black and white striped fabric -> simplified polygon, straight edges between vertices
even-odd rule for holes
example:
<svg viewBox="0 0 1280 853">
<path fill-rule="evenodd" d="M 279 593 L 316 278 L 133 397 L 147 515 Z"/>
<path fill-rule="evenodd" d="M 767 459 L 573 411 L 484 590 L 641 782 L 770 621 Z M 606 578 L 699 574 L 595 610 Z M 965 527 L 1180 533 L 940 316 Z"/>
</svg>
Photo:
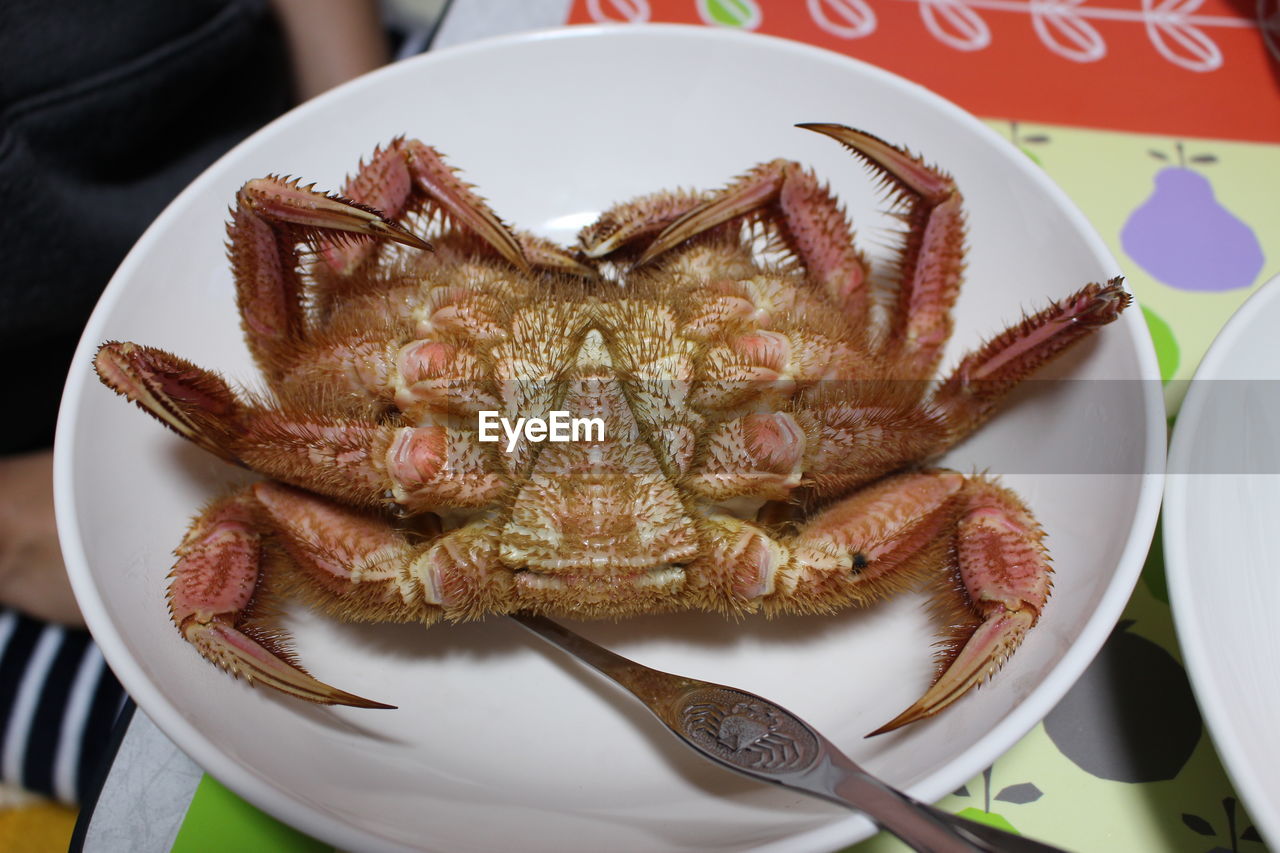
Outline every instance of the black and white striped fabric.
<svg viewBox="0 0 1280 853">
<path fill-rule="evenodd" d="M 115 719 L 124 700 L 124 692 L 104 662 L 101 653 L 86 632 L 31 619 L 12 609 L 0 609 L 0 777 L 3 781 L 69 804 L 77 804 L 96 780 L 97 771 Z"/>
</svg>

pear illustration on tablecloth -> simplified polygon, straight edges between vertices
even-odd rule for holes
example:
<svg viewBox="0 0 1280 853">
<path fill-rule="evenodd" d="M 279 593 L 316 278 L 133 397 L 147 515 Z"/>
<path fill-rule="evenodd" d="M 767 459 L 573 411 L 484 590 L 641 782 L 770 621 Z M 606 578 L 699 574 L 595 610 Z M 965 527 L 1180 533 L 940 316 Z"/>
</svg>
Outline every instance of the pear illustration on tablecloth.
<svg viewBox="0 0 1280 853">
<path fill-rule="evenodd" d="M 1146 638 L 1129 631 L 1135 620 L 1122 620 L 1085 673 L 1044 720 L 1045 733 L 1071 762 L 1095 777 L 1121 782 L 1142 783 L 1170 780 L 1178 776 L 1198 745 L 1204 727 L 1183 666 L 1168 651 Z"/>
<path fill-rule="evenodd" d="M 1212 153 L 1186 157 L 1180 141 L 1176 146 L 1178 164 L 1165 166 L 1156 173 L 1153 192 L 1129 217 L 1121 231 L 1121 243 L 1126 253 L 1154 278 L 1175 288 L 1193 291 L 1223 291 L 1252 286 L 1264 264 L 1262 248 L 1252 228 L 1219 202 L 1209 178 L 1187 164 L 1208 165 L 1218 160 Z M 1163 151 L 1151 150 L 1150 155 L 1168 163 L 1170 159 Z"/>
</svg>

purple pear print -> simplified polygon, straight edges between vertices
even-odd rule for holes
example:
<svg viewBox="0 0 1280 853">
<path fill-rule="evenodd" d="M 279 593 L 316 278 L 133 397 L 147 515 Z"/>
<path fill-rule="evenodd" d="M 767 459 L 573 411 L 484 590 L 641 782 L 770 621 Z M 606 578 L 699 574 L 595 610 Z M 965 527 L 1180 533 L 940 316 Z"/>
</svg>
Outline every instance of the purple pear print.
<svg viewBox="0 0 1280 853">
<path fill-rule="evenodd" d="M 1261 247 L 1253 230 L 1218 202 L 1209 179 L 1186 165 L 1182 144 L 1177 143 L 1179 165 L 1164 166 L 1156 175 L 1152 195 L 1130 215 L 1121 232 L 1121 242 L 1125 252 L 1157 280 L 1179 289 L 1195 291 L 1222 291 L 1251 286 L 1265 264 Z M 1217 161 L 1213 154 L 1190 157 L 1192 163 L 1205 164 Z M 1169 157 L 1161 152 L 1151 151 L 1152 156 L 1167 161 Z"/>
</svg>

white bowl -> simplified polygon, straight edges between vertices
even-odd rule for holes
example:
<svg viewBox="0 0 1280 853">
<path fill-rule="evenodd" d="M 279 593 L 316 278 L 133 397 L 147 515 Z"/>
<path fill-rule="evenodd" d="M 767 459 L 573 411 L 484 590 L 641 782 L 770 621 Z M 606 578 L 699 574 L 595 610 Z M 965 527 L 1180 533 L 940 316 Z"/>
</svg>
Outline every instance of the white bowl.
<svg viewBox="0 0 1280 853">
<path fill-rule="evenodd" d="M 1277 641 L 1276 608 L 1280 600 L 1280 558 L 1270 537 L 1280 516 L 1280 355 L 1274 332 L 1280 322 L 1280 277 L 1275 277 L 1249 298 L 1220 332 L 1202 360 L 1182 404 L 1171 443 L 1164 509 L 1163 538 L 1171 608 L 1189 676 L 1218 752 L 1265 841 L 1274 848 L 1280 844 L 1280 731 L 1274 723 L 1280 703 L 1280 645 Z"/>
<path fill-rule="evenodd" d="M 64 552 L 83 611 L 110 664 L 136 701 L 183 750 L 246 799 L 309 833 L 355 849 L 827 849 L 870 834 L 870 823 L 831 806 L 739 779 L 686 753 L 629 698 L 499 619 L 460 627 L 350 626 L 298 611 L 288 619 L 300 653 L 318 678 L 399 707 L 395 712 L 318 708 L 234 681 L 199 658 L 168 623 L 164 597 L 172 550 L 196 508 L 241 476 L 177 438 L 98 384 L 88 365 L 99 342 L 117 338 L 159 346 L 248 382 L 255 374 L 240 334 L 223 246 L 226 209 L 243 180 L 273 172 L 303 176 L 331 189 L 378 143 L 404 133 L 437 145 L 507 220 L 567 241 L 584 218 L 614 201 L 664 187 L 715 187 L 759 161 L 785 156 L 813 165 L 843 196 L 873 254 L 887 221 L 862 168 L 830 140 L 792 127 L 802 121 L 844 122 L 910 145 L 954 172 L 969 201 L 972 249 L 949 360 L 1030 309 L 1119 271 L 1098 237 L 1062 193 L 1022 154 L 962 110 L 886 72 L 796 43 L 701 28 L 573 28 L 478 43 L 397 64 L 308 103 L 251 137 L 204 173 L 154 223 L 117 272 L 89 323 L 67 387 L 58 435 L 56 484 Z M 801 714 L 870 769 L 927 801 L 939 798 L 979 772 L 1034 725 L 1068 689 L 1106 638 L 1135 582 L 1153 530 L 1162 482 L 1164 415 L 1153 348 L 1136 307 L 1052 369 L 1060 377 L 1134 380 L 1101 412 L 1086 381 L 1027 393 L 948 460 L 961 471 L 989 467 L 1026 498 L 1047 529 L 1057 571 L 1056 591 L 1037 630 L 993 681 L 937 718 L 876 739 L 862 737 L 911 703 L 928 684 L 932 631 L 917 595 L 836 617 L 731 622 L 702 613 L 581 626 L 587 635 L 653 666 L 733 684 L 771 697 Z"/>
</svg>

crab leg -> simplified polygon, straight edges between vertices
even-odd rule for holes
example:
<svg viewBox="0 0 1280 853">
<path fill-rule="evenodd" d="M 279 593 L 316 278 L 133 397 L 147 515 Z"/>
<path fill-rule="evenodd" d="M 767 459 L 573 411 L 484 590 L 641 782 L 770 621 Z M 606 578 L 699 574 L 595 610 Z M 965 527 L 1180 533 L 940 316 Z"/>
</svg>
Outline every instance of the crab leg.
<svg viewBox="0 0 1280 853">
<path fill-rule="evenodd" d="M 850 490 L 931 455 L 949 434 L 947 423 L 934 412 L 909 400 L 901 382 L 826 382 L 795 415 L 807 438 L 803 483 L 816 496 L 826 498 L 847 494 Z M 867 385 L 884 389 L 879 393 L 868 392 Z"/>
<path fill-rule="evenodd" d="M 243 464 L 229 448 L 227 433 L 240 427 L 242 406 L 228 384 L 219 376 L 169 353 L 127 342 L 109 342 L 100 347 L 93 364 L 101 381 L 117 393 L 124 395 L 180 435 L 208 451 L 234 464 Z"/>
<path fill-rule="evenodd" d="M 381 515 L 358 511 L 276 482 L 262 481 L 251 488 L 262 521 L 299 573 L 306 578 L 319 604 L 343 618 L 374 622 L 434 621 L 440 617 L 440 584 L 432 573 L 423 571 L 424 557 L 439 538 L 439 517 L 427 513 L 414 519 L 414 537 L 422 536 L 426 541 L 415 544 Z"/>
<path fill-rule="evenodd" d="M 479 506 L 491 502 L 509 486 L 501 474 L 490 473 L 482 449 L 470 433 L 446 426 L 402 427 L 241 402 L 222 378 L 163 351 L 128 343 L 108 343 L 101 348 L 94 362 L 102 381 L 187 438 L 225 459 L 289 483 L 366 507 L 400 507 L 415 511 L 438 506 Z"/>
<path fill-rule="evenodd" d="M 963 261 L 964 222 L 962 197 L 951 178 L 903 150 L 865 132 L 834 124 L 811 123 L 798 125 L 835 139 L 866 162 L 875 173 L 889 184 L 894 199 L 906 202 L 902 215 L 907 230 L 897 266 L 898 286 L 897 304 L 882 344 L 884 355 L 900 365 L 903 379 L 931 377 L 952 330 L 951 311 L 958 294 Z"/>
<path fill-rule="evenodd" d="M 1051 571 L 1040 528 L 1013 493 L 981 478 L 967 478 L 953 471 L 935 470 L 900 475 L 861 491 L 820 513 L 789 542 L 791 561 L 776 568 L 777 577 L 760 585 L 778 589 L 778 600 L 762 602 L 767 609 L 794 610 L 828 609 L 843 603 L 863 604 L 931 577 L 946 625 L 941 670 L 934 683 L 916 703 L 872 734 L 883 733 L 939 712 L 998 669 L 1037 620 L 1049 593 Z M 938 564 L 953 566 L 943 575 L 935 573 Z"/>
<path fill-rule="evenodd" d="M 579 234 L 578 241 L 585 255 L 590 258 L 602 258 L 619 249 L 656 236 L 677 220 L 704 201 L 703 195 L 688 192 L 677 191 L 656 193 L 616 205 L 603 213 Z"/>
<path fill-rule="evenodd" d="M 393 707 L 348 693 L 318 681 L 293 661 L 278 631 L 263 630 L 251 622 L 259 582 L 263 549 L 251 494 L 245 493 L 213 503 L 200 515 L 177 551 L 178 558 L 169 592 L 170 615 L 185 639 L 209 660 L 233 674 L 313 702 L 369 708 Z"/>
<path fill-rule="evenodd" d="M 502 583 L 481 584 L 484 573 L 477 570 L 471 527 L 440 535 L 439 518 L 428 513 L 415 519 L 417 541 L 388 525 L 385 517 L 353 510 L 288 486 L 264 480 L 233 496 L 214 502 L 199 516 L 179 549 L 169 594 L 171 615 L 182 633 L 207 659 L 238 675 L 313 702 L 375 708 L 390 708 L 319 682 L 297 664 L 280 629 L 265 624 L 258 611 L 270 608 L 277 594 L 271 587 L 286 585 L 339 618 L 373 622 L 433 622 L 447 615 L 473 615 L 503 600 Z M 267 572 L 292 574 L 293 583 L 270 584 Z"/>
<path fill-rule="evenodd" d="M 314 301 L 322 307 L 354 280 L 351 274 L 375 253 L 376 242 L 388 239 L 420 250 L 432 247 L 398 223 L 418 211 L 439 215 L 480 238 L 509 263 L 527 272 L 530 268 L 525 245 L 543 267 L 579 274 L 592 274 L 569 255 L 532 236 L 517 237 L 430 147 L 415 140 L 398 139 L 384 149 L 379 149 L 345 186 L 345 196 L 328 195 L 283 178 L 269 177 L 250 181 L 242 187 L 228 232 L 231 260 L 237 284 L 238 302 L 251 350 L 271 381 L 286 372 L 309 337 L 304 280 L 299 271 L 301 243 L 321 254 L 332 274 L 317 281 L 322 291 Z"/>
<path fill-rule="evenodd" d="M 1037 621 L 1051 590 L 1052 569 L 1043 542 L 1043 531 L 1014 493 L 984 480 L 968 480 L 960 517 L 956 525 L 954 544 L 962 590 L 946 590 L 973 621 L 959 620 L 943 647 L 938 676 L 927 692 L 910 707 L 872 734 L 884 733 L 939 712 L 998 670 Z"/>
<path fill-rule="evenodd" d="M 304 284 L 299 270 L 301 242 L 314 243 L 320 235 L 334 235 L 330 239 L 355 244 L 375 239 L 390 239 L 418 249 L 431 249 L 428 244 L 371 208 L 341 198 L 323 194 L 284 178 L 270 177 L 248 181 L 238 193 L 238 203 L 228 227 L 229 254 L 237 289 L 237 299 L 247 340 L 254 357 L 269 379 L 275 379 L 293 363 L 295 350 L 309 337 L 304 306 Z"/>
<path fill-rule="evenodd" d="M 514 235 L 485 203 L 444 161 L 435 149 L 417 140 L 398 138 L 384 148 L 377 148 L 367 165 L 363 163 L 344 188 L 344 194 L 359 203 L 379 210 L 392 219 L 398 220 L 417 210 L 425 209 L 430 213 L 438 212 L 477 235 L 514 266 L 528 272 L 529 265 Z M 372 247 L 335 243 L 324 248 L 325 259 L 337 273 L 350 273 L 368 257 Z"/>
<path fill-rule="evenodd" d="M 645 250 L 637 263 L 645 264 L 688 239 L 743 216 L 778 210 L 777 222 L 784 238 L 811 276 L 844 311 L 854 329 L 860 332 L 864 329 L 867 309 L 866 262 L 853 246 L 853 239 L 846 217 L 836 201 L 809 171 L 792 161 L 776 160 L 758 166 L 667 226 Z"/>
<path fill-rule="evenodd" d="M 524 231 L 513 231 L 514 236 L 530 266 L 542 270 L 592 278 L 598 277 L 598 273 L 594 268 L 582 263 L 570 253 L 550 240 Z"/>
<path fill-rule="evenodd" d="M 535 267 L 583 275 L 594 275 L 594 271 L 551 242 L 529 234 L 511 231 L 502 221 L 443 158 L 437 150 L 417 140 L 398 138 L 386 147 L 377 149 L 367 164 L 363 164 L 345 186 L 342 193 L 357 202 L 376 209 L 392 219 L 401 221 L 419 210 L 440 214 L 480 238 L 509 263 L 526 272 Z M 325 247 L 323 254 L 329 266 L 341 275 L 349 275 L 369 257 L 373 249 L 372 245 L 336 242 Z"/>
<path fill-rule="evenodd" d="M 1103 285 L 1091 283 L 1072 295 L 1017 323 L 965 357 L 935 393 L 933 399 L 951 425 L 950 444 L 969 434 L 989 418 L 1005 395 L 1029 375 L 1079 340 L 1116 319 L 1133 300 L 1121 287 L 1122 279 L 1118 277 Z"/>
<path fill-rule="evenodd" d="M 726 421 L 711 429 L 696 465 L 686 478 L 685 485 L 695 494 L 714 499 L 727 499 L 743 495 L 785 500 L 793 489 L 800 484 L 805 446 L 805 434 L 791 413 L 755 413 Z"/>
<path fill-rule="evenodd" d="M 721 422 L 708 430 L 683 484 L 695 494 L 718 500 L 747 496 L 786 501 L 795 488 L 804 487 L 817 497 L 834 497 L 887 474 L 933 452 L 947 435 L 945 422 L 916 406 L 870 405 L 833 399 L 827 404 L 794 412 L 754 413 Z"/>
</svg>

